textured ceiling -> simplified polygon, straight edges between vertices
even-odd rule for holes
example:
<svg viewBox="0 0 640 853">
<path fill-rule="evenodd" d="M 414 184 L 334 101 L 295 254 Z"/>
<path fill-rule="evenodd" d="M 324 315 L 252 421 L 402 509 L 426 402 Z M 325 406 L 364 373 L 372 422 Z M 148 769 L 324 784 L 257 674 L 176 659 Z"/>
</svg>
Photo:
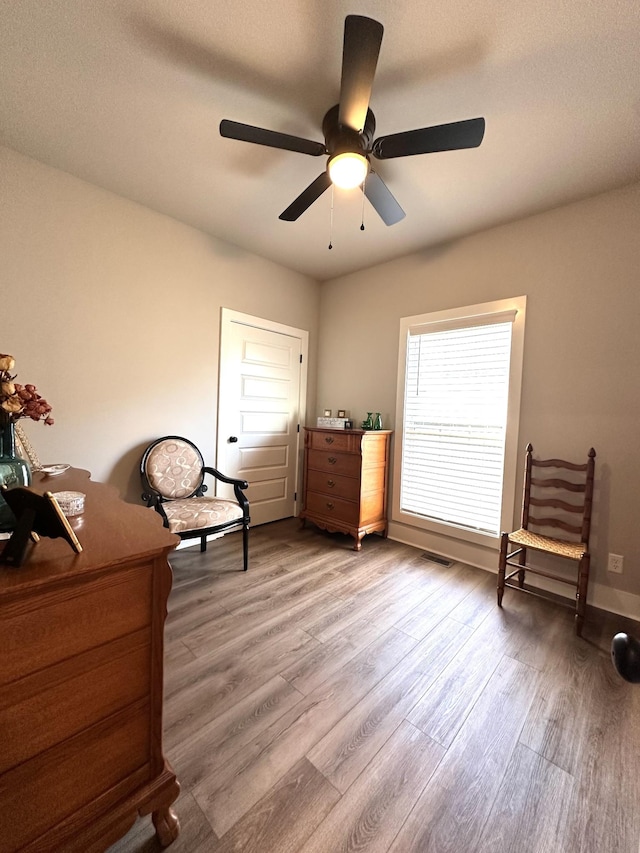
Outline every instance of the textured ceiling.
<svg viewBox="0 0 640 853">
<path fill-rule="evenodd" d="M 339 2 L 311 0 L 183 2 L 172 0 L 24 0 L 2 3 L 0 34 L 0 143 L 322 281 L 481 229 L 640 179 L 640 92 L 638 66 L 640 3 L 630 0 L 463 0 Z M 338 100 L 344 18 L 351 13 L 379 19 L 385 29 L 371 103 L 377 122 L 376 136 L 480 116 L 487 120 L 481 148 L 381 161 L 375 167 L 407 213 L 404 220 L 388 228 L 366 202 L 364 206 L 365 231 L 361 231 L 362 193 L 334 191 L 332 248 L 329 252 L 332 192 L 328 191 L 295 223 L 279 221 L 278 215 L 324 169 L 324 159 L 220 138 L 218 125 L 225 118 L 321 141 L 322 115 Z"/>
</svg>

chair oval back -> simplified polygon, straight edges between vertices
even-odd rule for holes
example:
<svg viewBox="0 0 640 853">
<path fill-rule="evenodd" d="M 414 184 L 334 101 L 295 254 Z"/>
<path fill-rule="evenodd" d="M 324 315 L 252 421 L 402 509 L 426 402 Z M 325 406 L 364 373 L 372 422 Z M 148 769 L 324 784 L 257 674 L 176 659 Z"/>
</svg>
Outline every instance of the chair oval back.
<svg viewBox="0 0 640 853">
<path fill-rule="evenodd" d="M 177 436 L 171 436 L 160 439 L 150 446 L 143 461 L 144 473 L 150 486 L 164 498 L 170 500 L 190 497 L 196 493 L 202 484 L 204 476 L 203 472 L 204 460 L 196 446 L 187 440 Z"/>
</svg>

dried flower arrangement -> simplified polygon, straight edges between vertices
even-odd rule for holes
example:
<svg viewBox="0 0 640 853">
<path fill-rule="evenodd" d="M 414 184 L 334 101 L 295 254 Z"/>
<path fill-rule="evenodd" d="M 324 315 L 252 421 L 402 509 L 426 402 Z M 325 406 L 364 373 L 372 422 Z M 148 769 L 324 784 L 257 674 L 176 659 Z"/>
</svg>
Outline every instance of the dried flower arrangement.
<svg viewBox="0 0 640 853">
<path fill-rule="evenodd" d="M 32 384 L 23 385 L 14 381 L 17 377 L 11 373 L 15 365 L 15 359 L 10 355 L 0 353 L 0 426 L 5 426 L 10 423 L 14 423 L 22 418 L 29 418 L 35 421 L 43 420 L 46 425 L 53 425 L 54 421 L 50 414 L 52 410 L 51 405 L 38 394 L 36 387 Z"/>
</svg>

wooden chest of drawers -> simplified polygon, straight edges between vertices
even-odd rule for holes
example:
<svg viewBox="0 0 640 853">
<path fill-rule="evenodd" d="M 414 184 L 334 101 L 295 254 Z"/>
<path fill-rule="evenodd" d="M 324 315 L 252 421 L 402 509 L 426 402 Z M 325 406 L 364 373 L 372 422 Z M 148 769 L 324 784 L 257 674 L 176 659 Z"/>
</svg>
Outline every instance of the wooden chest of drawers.
<svg viewBox="0 0 640 853">
<path fill-rule="evenodd" d="M 325 530 L 349 534 L 355 538 L 354 550 L 360 550 L 364 534 L 376 532 L 387 535 L 387 516 L 386 512 L 391 431 L 336 430 L 319 428 L 305 428 L 304 507 L 300 515 L 303 521 L 308 520 Z"/>
<path fill-rule="evenodd" d="M 0 853 L 57 851 L 91 853 L 104 850 L 128 830 L 138 814 L 152 813 L 161 845 L 170 843 L 178 833 L 178 822 L 170 807 L 179 792 L 179 785 L 162 752 L 163 631 L 172 574 L 166 557 L 179 540 L 162 527 L 158 514 L 122 502 L 112 487 L 90 482 L 87 472 L 72 470 L 53 481 L 35 475 L 34 489 L 77 490 L 86 494 L 85 513 L 71 521 L 84 550 L 76 555 L 63 540 L 40 539 L 20 569 L 0 566 L 0 809 Z"/>
</svg>

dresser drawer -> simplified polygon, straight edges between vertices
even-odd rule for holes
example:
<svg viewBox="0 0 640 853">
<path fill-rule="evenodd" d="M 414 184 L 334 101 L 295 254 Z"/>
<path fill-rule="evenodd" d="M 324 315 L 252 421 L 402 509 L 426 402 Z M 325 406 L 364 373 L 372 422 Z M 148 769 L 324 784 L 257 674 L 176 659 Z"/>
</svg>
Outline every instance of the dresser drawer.
<svg viewBox="0 0 640 853">
<path fill-rule="evenodd" d="M 359 453 L 361 437 L 351 433 L 336 431 L 314 431 L 309 434 L 309 448 L 312 450 L 328 450 L 355 453 Z"/>
<path fill-rule="evenodd" d="M 357 502 L 353 502 L 309 491 L 307 495 L 305 510 L 306 515 L 316 514 L 327 519 L 334 518 L 338 521 L 352 525 L 358 525 L 359 521 L 359 506 Z"/>
<path fill-rule="evenodd" d="M 4 819 L 1 840 L 3 850 L 19 850 L 68 817 L 85 808 L 92 808 L 95 814 L 95 802 L 99 797 L 102 808 L 114 804 L 140 784 L 140 770 L 149 779 L 150 772 L 149 702 L 139 702 L 87 731 L 16 767 L 3 775 L 1 792 Z M 36 849 L 50 850 L 63 848 L 38 845 Z"/>
<path fill-rule="evenodd" d="M 0 685 L 5 684 L 147 626 L 151 621 L 152 583 L 152 565 L 146 564 L 129 569 L 111 572 L 91 581 L 84 581 L 79 577 L 74 585 L 4 607 L 0 605 Z"/>
<path fill-rule="evenodd" d="M 308 450 L 308 468 L 338 474 L 354 477 L 359 477 L 361 461 L 359 456 L 349 454 L 330 451 Z"/>
<path fill-rule="evenodd" d="M 4 744 L 0 754 L 0 774 L 82 731 L 98 720 L 105 718 L 149 694 L 151 672 L 150 629 L 138 632 L 15 682 L 5 687 L 0 695 L 0 729 Z"/>
<path fill-rule="evenodd" d="M 311 491 L 321 493 L 331 497 L 337 497 L 355 501 L 359 500 L 360 492 L 360 482 L 358 479 L 334 473 L 329 473 L 322 471 L 308 470 L 307 490 Z"/>
</svg>

